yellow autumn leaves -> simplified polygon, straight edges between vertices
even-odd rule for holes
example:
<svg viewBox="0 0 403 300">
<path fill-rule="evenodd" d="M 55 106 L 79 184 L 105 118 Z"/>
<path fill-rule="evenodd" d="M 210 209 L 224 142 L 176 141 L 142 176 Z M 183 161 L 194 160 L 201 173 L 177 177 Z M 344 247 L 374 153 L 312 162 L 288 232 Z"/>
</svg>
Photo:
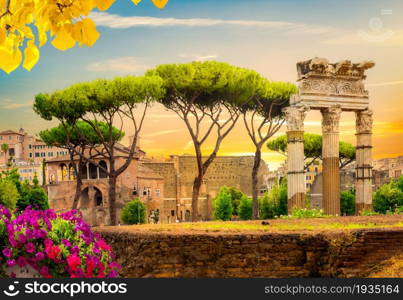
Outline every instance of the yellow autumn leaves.
<svg viewBox="0 0 403 300">
<path fill-rule="evenodd" d="M 92 10 L 97 9 L 103 11 L 107 10 L 117 0 L 0 0 L 0 69 L 8 73 L 12 72 L 21 65 L 28 71 L 32 69 L 38 61 L 40 57 L 39 47 L 42 47 L 51 37 L 52 41 L 51 44 L 56 48 L 64 51 L 78 45 L 92 46 L 98 39 L 100 34 L 97 30 L 94 22 L 88 16 Z M 161 9 L 167 4 L 168 0 L 151 0 L 155 6 Z M 134 4 L 138 4 L 143 0 L 131 0 Z"/>
</svg>

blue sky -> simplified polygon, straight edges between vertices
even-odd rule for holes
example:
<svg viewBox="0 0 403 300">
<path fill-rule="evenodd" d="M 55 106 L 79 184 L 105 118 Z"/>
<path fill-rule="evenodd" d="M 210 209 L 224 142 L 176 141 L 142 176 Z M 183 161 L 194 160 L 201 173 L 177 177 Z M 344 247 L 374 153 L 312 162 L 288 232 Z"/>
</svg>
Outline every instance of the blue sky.
<svg viewBox="0 0 403 300">
<path fill-rule="evenodd" d="M 163 11 L 153 6 L 149 0 L 143 0 L 137 7 L 129 0 L 117 0 L 110 10 L 102 14 L 96 12 L 93 17 L 102 36 L 92 48 L 78 47 L 64 52 L 54 49 L 49 43 L 41 49 L 41 59 L 31 72 L 20 69 L 8 75 L 0 71 L 0 129 L 24 127 L 33 133 L 51 125 L 39 119 L 32 111 L 31 104 L 35 94 L 42 92 L 51 92 L 75 82 L 103 77 L 111 77 L 128 74 L 142 74 L 146 69 L 162 63 L 181 62 L 196 60 L 214 59 L 257 70 L 269 78 L 275 80 L 296 81 L 295 62 L 316 56 L 325 57 L 332 61 L 347 59 L 354 61 L 373 60 L 378 64 L 369 73 L 368 82 L 377 121 L 381 124 L 387 123 L 394 128 L 400 124 L 403 129 L 402 105 L 403 87 L 403 62 L 401 58 L 403 46 L 403 0 L 378 1 L 370 0 L 338 1 L 312 0 L 171 0 Z M 353 118 L 349 114 L 346 118 L 345 134 L 351 134 L 346 140 L 353 141 L 352 126 Z M 312 131 L 318 131 L 319 114 L 311 113 L 308 120 L 313 124 Z M 391 155 L 401 153 L 401 145 L 389 151 Z M 155 126 L 145 130 L 148 135 L 155 135 Z M 171 147 L 173 151 L 184 147 L 179 144 Z M 403 131 L 392 138 L 403 138 Z M 163 111 L 155 108 L 155 115 Z"/>
</svg>

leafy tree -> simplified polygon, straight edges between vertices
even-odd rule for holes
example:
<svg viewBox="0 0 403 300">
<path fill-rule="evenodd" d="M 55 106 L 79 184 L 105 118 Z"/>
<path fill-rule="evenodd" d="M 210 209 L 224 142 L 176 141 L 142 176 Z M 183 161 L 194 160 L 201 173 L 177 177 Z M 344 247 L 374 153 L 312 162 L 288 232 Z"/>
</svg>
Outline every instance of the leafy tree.
<svg viewBox="0 0 403 300">
<path fill-rule="evenodd" d="M 245 127 L 255 147 L 254 165 L 252 171 L 253 210 L 253 219 L 259 219 L 258 185 L 258 173 L 261 163 L 261 150 L 263 146 L 281 127 L 285 120 L 282 108 L 289 105 L 289 100 L 291 96 L 297 92 L 297 87 L 293 84 L 281 82 L 272 82 L 262 77 L 257 73 L 251 75 L 250 82 L 255 86 L 256 90 L 254 94 L 248 101 L 239 106 L 242 113 Z"/>
<path fill-rule="evenodd" d="M 233 211 L 232 203 L 231 194 L 228 187 L 221 187 L 218 194 L 214 200 L 214 215 L 215 219 L 220 220 L 226 221 L 231 219 Z"/>
<path fill-rule="evenodd" d="M 373 207 L 375 211 L 384 214 L 388 211 L 394 211 L 396 208 L 403 207 L 403 190 L 402 188 L 403 176 L 396 180 L 393 180 L 389 183 L 382 185 L 375 193 L 373 199 Z"/>
<path fill-rule="evenodd" d="M 32 209 L 43 210 L 49 209 L 48 197 L 44 189 L 39 186 L 37 177 L 35 175 L 32 187 L 27 180 L 21 185 L 20 190 L 20 196 L 17 202 L 16 206 L 19 211 L 25 210 L 30 205 Z"/>
<path fill-rule="evenodd" d="M 239 105 L 249 100 L 256 93 L 256 87 L 252 79 L 255 77 L 255 72 L 240 68 L 224 63 L 212 61 L 205 62 L 195 62 L 184 64 L 174 64 L 162 65 L 153 70 L 148 71 L 147 75 L 157 75 L 162 77 L 167 92 L 160 102 L 169 110 L 174 112 L 183 120 L 190 135 L 195 151 L 197 166 L 197 174 L 193 182 L 192 199 L 192 221 L 199 221 L 198 202 L 200 190 L 204 177 L 209 167 L 216 157 L 222 143 L 234 127 L 240 116 Z M 208 139 L 212 142 L 212 151 L 204 155 L 202 149 Z"/>
<path fill-rule="evenodd" d="M 341 209 L 341 214 L 344 215 L 354 215 L 355 213 L 355 192 L 353 191 L 348 190 L 344 191 L 341 191 L 340 199 Z"/>
<path fill-rule="evenodd" d="M 241 191 L 233 187 L 228 187 L 229 193 L 230 191 L 231 196 L 233 211 L 233 215 L 237 215 L 238 213 L 238 209 L 241 200 L 244 195 Z"/>
<path fill-rule="evenodd" d="M 305 170 L 316 161 L 322 159 L 322 136 L 317 134 L 305 133 L 304 136 L 304 144 L 305 166 Z M 339 154 L 340 168 L 343 168 L 355 160 L 356 150 L 354 146 L 346 142 L 340 141 L 339 146 Z M 269 149 L 280 153 L 286 155 L 287 149 L 287 135 L 282 135 L 271 141 L 267 143 L 268 150 Z"/>
<path fill-rule="evenodd" d="M 9 145 L 4 143 L 1 145 L 1 150 L 4 154 L 5 158 L 5 161 L 7 161 L 7 154 L 9 149 Z"/>
<path fill-rule="evenodd" d="M 40 94 L 35 97 L 34 109 L 41 117 L 47 120 L 58 119 L 64 127 L 75 126 L 78 133 L 77 121 L 82 120 L 91 126 L 101 143 L 101 148 L 93 147 L 94 154 L 98 158 L 102 158 L 108 161 L 108 169 L 101 165 L 90 156 L 84 155 L 78 151 L 73 151 L 84 160 L 98 167 L 107 174 L 109 183 L 109 212 L 111 225 L 116 225 L 116 186 L 117 178 L 125 171 L 132 161 L 136 150 L 137 141 L 143 125 L 146 113 L 152 102 L 163 97 L 165 91 L 162 87 L 162 79 L 156 76 L 148 76 L 142 77 L 128 76 L 123 78 L 119 77 L 112 80 L 97 80 L 92 82 L 75 84 L 64 90 L 55 92 L 51 95 Z M 134 129 L 134 133 L 124 159 L 124 163 L 118 166 L 116 164 L 116 148 L 122 135 L 114 133 L 114 125 L 118 124 L 119 132 L 127 121 L 131 122 Z"/>
<path fill-rule="evenodd" d="M 146 208 L 145 204 L 141 202 L 138 198 L 136 198 L 125 205 L 122 210 L 121 214 L 121 218 L 124 223 L 129 224 L 141 224 L 145 223 L 146 212 Z"/>
<path fill-rule="evenodd" d="M 16 187 L 12 181 L 8 179 L 1 179 L 0 182 L 0 205 L 2 205 L 6 207 L 11 210 L 15 210 L 16 204 L 20 196 Z"/>
<path fill-rule="evenodd" d="M 240 203 L 238 209 L 238 213 L 239 217 L 243 220 L 248 220 L 252 219 L 252 199 L 247 197 L 246 195 L 243 195 L 240 201 Z"/>
<path fill-rule="evenodd" d="M 284 179 L 280 184 L 275 186 L 268 192 L 264 196 L 260 198 L 260 215 L 261 219 L 268 219 L 276 217 L 274 216 L 287 215 L 287 202 L 288 198 L 287 193 L 287 184 Z"/>
<path fill-rule="evenodd" d="M 18 169 L 14 168 L 13 169 L 5 171 L 3 171 L 0 175 L 0 179 L 3 179 L 11 181 L 16 187 L 19 193 L 21 192 L 21 185 L 20 176 L 18 172 Z"/>
<path fill-rule="evenodd" d="M 93 10 L 97 9 L 103 11 L 107 10 L 116 0 L 77 0 L 67 1 L 11 0 L 0 0 L 0 68 L 9 74 L 21 64 L 22 56 L 21 50 L 24 50 L 24 56 L 23 67 L 29 71 L 39 61 L 40 53 L 38 46 L 41 47 L 48 41 L 48 35 L 55 36 L 51 43 L 55 48 L 61 50 L 66 50 L 73 47 L 77 44 L 81 45 L 91 46 L 96 42 L 100 35 L 96 28 L 95 22 L 88 16 Z M 162 9 L 169 0 L 151 0 L 156 6 Z M 137 5 L 142 0 L 132 0 L 133 3 Z"/>
<path fill-rule="evenodd" d="M 72 206 L 72 210 L 77 208 L 81 193 L 82 180 L 81 176 L 76 174 L 81 174 L 81 169 L 84 165 L 84 157 L 86 153 L 88 157 L 92 158 L 93 149 L 101 144 L 103 140 L 108 140 L 109 128 L 107 124 L 102 122 L 95 122 L 97 127 L 92 127 L 89 123 L 79 120 L 72 124 L 65 123 L 53 128 L 42 131 L 39 134 L 40 138 L 48 145 L 62 148 L 68 150 L 70 161 L 74 171 L 76 183 L 76 190 Z M 112 131 L 112 139 L 118 141 L 122 139 L 124 135 L 124 133 L 113 126 Z M 99 129 L 102 136 L 101 140 L 94 128 Z M 79 156 L 75 154 L 79 152 Z"/>
</svg>

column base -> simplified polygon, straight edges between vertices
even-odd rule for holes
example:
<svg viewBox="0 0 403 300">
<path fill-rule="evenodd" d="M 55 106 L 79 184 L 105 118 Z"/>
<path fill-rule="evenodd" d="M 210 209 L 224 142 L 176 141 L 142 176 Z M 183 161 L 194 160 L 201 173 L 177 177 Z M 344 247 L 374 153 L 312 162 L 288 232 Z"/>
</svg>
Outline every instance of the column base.
<svg viewBox="0 0 403 300">
<path fill-rule="evenodd" d="M 357 215 L 361 215 L 359 214 L 363 211 L 372 211 L 373 209 L 372 204 L 358 203 L 356 203 L 355 208 L 355 214 Z"/>
<path fill-rule="evenodd" d="M 296 208 L 304 208 L 306 207 L 305 202 L 305 193 L 297 193 L 293 195 L 291 199 L 288 199 L 288 205 L 287 203 L 288 210 L 288 214 L 291 214 L 293 209 Z"/>
</svg>

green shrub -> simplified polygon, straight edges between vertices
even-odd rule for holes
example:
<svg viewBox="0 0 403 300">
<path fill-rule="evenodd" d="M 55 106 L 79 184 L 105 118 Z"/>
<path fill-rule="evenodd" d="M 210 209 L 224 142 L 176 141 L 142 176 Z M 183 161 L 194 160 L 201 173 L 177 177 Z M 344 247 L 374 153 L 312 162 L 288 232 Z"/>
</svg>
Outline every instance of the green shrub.
<svg viewBox="0 0 403 300">
<path fill-rule="evenodd" d="M 42 188 L 36 183 L 32 186 L 26 181 L 21 185 L 20 190 L 20 196 L 17 202 L 17 207 L 19 211 L 23 211 L 26 207 L 31 206 L 32 209 L 45 210 L 49 209 L 48 197 L 46 193 L 43 188 Z"/>
<path fill-rule="evenodd" d="M 263 195 L 259 200 L 260 215 L 261 219 L 269 219 L 277 217 L 283 215 L 287 215 L 287 202 L 288 198 L 287 193 L 287 184 L 285 180 L 283 180 L 280 185 L 275 186 L 268 192 Z"/>
<path fill-rule="evenodd" d="M 379 215 L 379 213 L 372 211 L 368 210 L 364 210 L 360 212 L 360 216 L 368 216 Z"/>
<path fill-rule="evenodd" d="M 341 214 L 344 215 L 354 215 L 355 213 L 355 195 L 354 191 L 347 190 L 345 191 L 341 191 L 340 196 Z"/>
<path fill-rule="evenodd" d="M 16 187 L 13 182 L 7 179 L 0 179 L 0 205 L 2 205 L 11 210 L 15 210 L 16 204 L 20 196 Z"/>
<path fill-rule="evenodd" d="M 291 215 L 287 216 L 283 216 L 280 218 L 323 218 L 328 216 L 326 215 L 325 215 L 322 209 L 314 209 L 316 208 L 310 209 L 304 208 L 302 209 L 298 208 L 294 208 L 292 211 Z"/>
<path fill-rule="evenodd" d="M 146 208 L 145 204 L 141 202 L 138 198 L 136 198 L 125 205 L 122 210 L 121 217 L 122 221 L 127 224 L 141 224 L 145 223 L 146 217 Z"/>
<path fill-rule="evenodd" d="M 403 177 L 398 178 L 400 179 L 393 180 L 389 183 L 382 185 L 375 193 L 373 199 L 373 206 L 375 211 L 384 214 L 389 211 L 393 211 L 398 208 L 403 206 Z"/>
<path fill-rule="evenodd" d="M 248 220 L 252 219 L 252 199 L 247 197 L 246 195 L 243 195 L 241 199 L 240 198 L 240 203 L 238 207 L 238 216 L 243 220 Z"/>
<path fill-rule="evenodd" d="M 245 196 L 241 191 L 233 187 L 230 187 L 228 188 L 231 195 L 232 204 L 233 210 L 233 215 L 237 215 L 238 213 L 238 208 L 241 202 L 242 197 Z"/>
<path fill-rule="evenodd" d="M 232 200 L 231 193 L 228 187 L 221 187 L 218 194 L 214 200 L 214 218 L 218 220 L 222 220 L 225 221 L 230 220 L 233 212 Z"/>
</svg>

